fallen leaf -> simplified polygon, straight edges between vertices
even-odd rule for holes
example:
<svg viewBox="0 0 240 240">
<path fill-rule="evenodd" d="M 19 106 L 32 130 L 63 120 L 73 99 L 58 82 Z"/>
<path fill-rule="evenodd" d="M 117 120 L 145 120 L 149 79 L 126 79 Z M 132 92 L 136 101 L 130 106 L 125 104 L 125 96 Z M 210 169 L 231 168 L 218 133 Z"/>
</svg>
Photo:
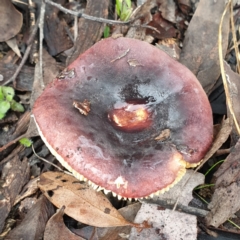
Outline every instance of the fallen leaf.
<svg viewBox="0 0 240 240">
<path fill-rule="evenodd" d="M 25 198 L 30 196 L 37 192 L 38 188 L 37 183 L 39 181 L 39 177 L 35 177 L 37 178 L 32 179 L 26 184 L 22 190 L 22 191 L 17 197 L 14 203 L 15 206 L 18 202 L 19 202 Z"/>
<path fill-rule="evenodd" d="M 21 58 L 21 54 L 17 44 L 16 38 L 14 37 L 10 39 L 6 41 L 6 42 L 10 48 L 14 51 L 19 58 Z"/>
<path fill-rule="evenodd" d="M 187 15 L 191 12 L 192 8 L 192 6 L 193 2 L 190 0 L 177 0 L 178 7 L 180 8 L 183 13 Z"/>
<path fill-rule="evenodd" d="M 176 4 L 174 0 L 157 0 L 157 2 L 159 6 L 159 10 L 161 13 L 162 17 L 170 22 L 171 22 L 175 23 L 176 21 Z"/>
<path fill-rule="evenodd" d="M 240 148 L 240 139 L 234 148 L 220 167 L 215 174 L 214 174 L 217 178 L 215 186 L 215 190 L 211 201 L 208 207 L 211 211 L 206 217 L 206 221 L 208 225 L 211 225 L 217 227 L 224 222 L 240 209 L 240 189 L 239 185 L 240 179 L 240 164 L 239 160 Z"/>
<path fill-rule="evenodd" d="M 68 65 L 74 61 L 80 54 L 84 52 L 89 48 L 95 43 L 100 40 L 103 34 L 105 24 L 99 23 L 100 22 L 90 21 L 84 18 L 80 18 L 78 25 L 78 31 L 82 34 L 78 34 L 77 40 L 75 42 L 72 53 L 69 57 L 67 61 L 67 65 Z M 108 14 L 108 10 L 110 3 L 108 0 L 102 0 L 100 5 L 99 1 L 93 0 L 88 0 L 87 3 L 84 13 L 94 17 L 107 18 Z"/>
<path fill-rule="evenodd" d="M 220 129 L 214 140 L 210 149 L 206 154 L 202 161 L 202 163 L 201 165 L 207 161 L 222 145 L 224 143 L 225 143 L 229 136 L 232 130 L 232 124 L 230 122 L 229 118 L 225 119 L 224 119 L 221 124 Z"/>
<path fill-rule="evenodd" d="M 132 20 L 134 20 L 133 25 L 147 24 L 152 20 L 151 9 L 155 7 L 156 7 L 156 2 L 151 0 L 148 0 L 144 2 L 144 3 L 134 10 L 130 18 Z M 131 38 L 133 38 L 141 40 L 146 40 L 146 30 L 147 29 L 143 28 L 130 27 L 127 32 L 126 37 Z M 150 42 L 153 40 L 151 39 L 148 41 Z"/>
<path fill-rule="evenodd" d="M 64 18 L 59 18 L 60 14 L 59 13 L 59 9 L 53 6 L 47 4 L 46 7 L 44 26 L 44 39 L 48 48 L 48 52 L 53 56 L 55 56 L 68 49 L 70 49 L 73 45 L 73 43 L 69 36 L 68 31 L 67 33 L 68 26 Z M 67 2 L 64 0 L 58 0 L 57 3 L 62 5 L 63 4 Z"/>
<path fill-rule="evenodd" d="M 1 0 L 0 9 L 0 42 L 2 42 L 8 40 L 13 37 L 21 30 L 23 19 L 22 14 L 17 10 L 16 9 L 10 0 Z"/>
<path fill-rule="evenodd" d="M 157 204 L 151 204 L 143 203 L 135 219 L 135 222 L 141 222 L 145 220 L 148 220 L 152 226 L 152 228 L 144 229 L 140 232 L 133 228 L 132 229 L 129 240 L 144 240 L 148 239 L 155 240 L 161 239 L 172 240 L 177 240 L 181 239 L 188 240 L 197 240 L 197 221 L 196 216 L 191 215 L 175 211 L 169 210 L 168 209 L 164 210 L 160 209 Z"/>
<path fill-rule="evenodd" d="M 198 4 L 198 6 L 195 12 L 186 32 L 184 41 L 183 42 L 183 47 L 180 58 L 180 62 L 189 68 L 197 77 L 200 82 L 207 93 L 209 93 L 216 82 L 220 75 L 220 71 L 218 49 L 218 33 L 219 23 L 225 7 L 225 1 L 205 0 L 201 0 Z M 229 22 L 229 18 L 225 17 L 223 24 L 222 34 L 223 36 L 223 54 L 225 55 L 227 48 L 228 44 Z"/>
<path fill-rule="evenodd" d="M 53 172 L 46 172 L 41 175 L 39 185 L 40 188 L 45 195 L 53 204 L 59 208 L 66 206 L 65 213 L 76 220 L 92 226 L 103 227 L 123 226 L 130 225 L 134 225 L 123 218 L 121 214 L 113 207 L 109 201 L 102 192 L 98 192 L 89 187 L 86 183 L 81 182 L 72 176 L 63 173 Z"/>
<path fill-rule="evenodd" d="M 122 240 L 126 237 L 129 236 L 131 230 L 131 226 L 113 227 L 100 228 L 96 228 L 91 226 L 89 226 L 79 229 L 71 229 L 73 232 L 87 239 L 100 240 Z M 120 209 L 119 210 L 120 214 L 126 219 L 131 222 L 135 220 L 134 219 L 141 206 L 141 205 L 138 201 L 137 203 L 131 204 L 127 206 Z"/>
<path fill-rule="evenodd" d="M 61 70 L 63 70 L 63 66 L 58 64 L 57 63 L 55 59 L 45 50 L 43 50 L 43 79 L 40 79 L 41 74 L 40 73 L 40 68 L 39 63 L 37 63 L 35 69 L 33 86 L 31 99 L 30 100 L 30 106 L 32 107 L 35 101 L 41 94 L 44 89 L 44 87 L 54 80 Z"/>
<path fill-rule="evenodd" d="M 17 154 L 15 154 L 15 155 L 11 161 L 4 165 L 3 169 L 1 173 L 1 180 L 5 183 L 1 185 L 0 192 L 0 233 L 3 229 L 5 220 L 7 217 L 18 195 L 22 188 L 26 183 L 29 179 L 29 174 L 30 168 L 28 164 L 27 158 L 26 158 L 22 161 L 21 162 Z"/>
<path fill-rule="evenodd" d="M 20 224 L 16 227 L 6 236 L 5 240 L 13 240 L 18 239 L 35 240 L 42 239 L 47 220 L 48 220 L 50 216 L 54 213 L 54 209 L 52 204 L 43 196 L 41 196 L 34 206 L 30 209 L 26 216 Z"/>
<path fill-rule="evenodd" d="M 69 230 L 64 223 L 63 218 L 64 211 L 64 207 L 61 208 L 61 209 L 50 218 L 46 226 L 44 234 L 44 239 L 47 240 L 70 240 L 83 240 L 85 239 L 81 237 L 76 235 Z"/>
<path fill-rule="evenodd" d="M 176 60 L 179 60 L 180 54 L 180 49 L 178 45 L 178 43 L 176 39 L 170 38 L 171 39 L 166 39 L 162 40 L 157 43 L 156 42 L 156 47 L 163 51 Z"/>
<path fill-rule="evenodd" d="M 239 126 L 240 124 L 240 104 L 239 106 L 240 98 L 240 78 L 239 74 L 234 72 L 226 62 L 224 60 L 224 68 L 228 86 L 229 89 L 230 101 L 232 105 L 233 111 L 238 124 Z M 234 124 L 232 135 L 232 144 L 234 145 L 237 141 L 239 137 L 239 135 L 237 132 L 235 125 Z M 230 112 L 229 114 L 229 107 L 228 109 L 228 114 L 229 118 L 233 118 L 231 114 Z"/>
</svg>

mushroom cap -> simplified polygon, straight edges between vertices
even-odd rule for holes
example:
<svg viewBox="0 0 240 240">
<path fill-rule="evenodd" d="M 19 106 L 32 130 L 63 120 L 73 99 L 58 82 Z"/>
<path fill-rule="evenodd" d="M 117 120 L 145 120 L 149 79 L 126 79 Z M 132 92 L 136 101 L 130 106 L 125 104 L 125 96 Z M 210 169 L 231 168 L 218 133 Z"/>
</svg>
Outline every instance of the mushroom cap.
<svg viewBox="0 0 240 240">
<path fill-rule="evenodd" d="M 95 187 L 99 186 L 122 197 L 131 198 L 139 198 L 163 192 L 180 180 L 185 171 L 185 167 L 194 166 L 199 163 L 211 145 L 213 132 L 212 113 L 207 97 L 196 77 L 185 67 L 154 46 L 138 40 L 120 37 L 116 39 L 110 38 L 101 40 L 81 55 L 51 83 L 46 88 L 33 107 L 33 114 L 41 136 L 44 141 L 56 158 L 80 180 L 87 180 Z"/>
</svg>

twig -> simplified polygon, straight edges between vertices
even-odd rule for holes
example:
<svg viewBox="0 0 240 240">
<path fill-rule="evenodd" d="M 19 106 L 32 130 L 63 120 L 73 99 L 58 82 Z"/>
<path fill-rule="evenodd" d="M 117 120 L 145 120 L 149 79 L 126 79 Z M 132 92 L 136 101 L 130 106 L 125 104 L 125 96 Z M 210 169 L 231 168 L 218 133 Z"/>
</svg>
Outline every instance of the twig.
<svg viewBox="0 0 240 240">
<path fill-rule="evenodd" d="M 65 8 L 59 4 L 54 2 L 50 0 L 45 0 L 45 2 L 53 6 L 54 6 L 63 12 L 67 14 L 71 14 L 71 15 L 75 16 L 89 20 L 112 25 L 128 25 L 133 22 L 133 20 L 125 21 L 126 22 L 121 21 L 105 19 L 106 18 L 100 18 L 88 15 L 81 12 L 70 10 Z"/>
<path fill-rule="evenodd" d="M 41 157 L 36 153 L 34 148 L 32 144 L 32 149 L 35 156 L 41 160 L 53 166 L 59 170 L 61 172 L 63 172 L 69 175 L 72 175 L 70 172 L 62 170 L 62 169 L 55 164 L 50 162 L 47 160 Z"/>
<path fill-rule="evenodd" d="M 44 88 L 43 75 L 43 44 L 44 34 L 43 30 L 44 26 L 44 21 L 45 9 L 46 5 L 44 0 L 42 0 L 42 3 L 40 12 L 40 16 L 39 27 L 40 31 L 39 38 L 39 69 L 40 67 L 39 71 L 40 75 L 39 78 L 41 85 L 42 88 Z"/>
<path fill-rule="evenodd" d="M 137 19 L 134 19 L 126 21 L 121 21 L 113 20 L 102 18 L 92 16 L 85 14 L 81 12 L 70 10 L 65 8 L 59 4 L 54 2 L 51 0 L 45 0 L 45 2 L 53 6 L 54 6 L 66 14 L 70 14 L 77 17 L 82 18 L 93 21 L 101 23 L 103 23 L 111 25 L 128 25 L 132 27 L 141 28 L 147 28 L 155 31 L 159 33 L 160 33 L 157 29 L 151 26 L 148 26 L 144 24 L 142 25 L 137 25 L 131 24 Z"/>
<path fill-rule="evenodd" d="M 206 210 L 190 206 L 186 206 L 182 204 L 178 204 L 177 209 L 178 210 L 186 213 L 189 214 L 201 217 L 205 217 L 209 212 L 210 211 Z M 162 199 L 164 200 L 157 200 L 157 204 L 165 208 L 172 209 L 175 204 L 176 203 L 172 200 L 166 200 Z"/>
<path fill-rule="evenodd" d="M 40 18 L 38 18 L 37 22 L 32 31 L 29 38 L 26 43 L 27 45 L 27 47 L 23 57 L 20 64 L 19 65 L 16 70 L 12 77 L 8 79 L 5 83 L 2 84 L 5 85 L 6 85 L 11 82 L 15 80 L 21 70 L 27 59 L 30 53 L 32 45 L 34 39 L 38 29 L 38 25 Z"/>
</svg>

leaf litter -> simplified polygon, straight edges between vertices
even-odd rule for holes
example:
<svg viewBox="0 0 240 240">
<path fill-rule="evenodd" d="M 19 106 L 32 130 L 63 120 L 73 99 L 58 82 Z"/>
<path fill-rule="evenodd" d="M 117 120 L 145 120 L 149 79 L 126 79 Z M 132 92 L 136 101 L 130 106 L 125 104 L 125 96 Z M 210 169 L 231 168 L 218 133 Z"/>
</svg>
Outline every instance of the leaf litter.
<svg viewBox="0 0 240 240">
<path fill-rule="evenodd" d="M 78 221 L 90 225 L 98 227 L 128 226 L 128 225 L 140 228 L 145 226 L 143 224 L 136 224 L 129 222 L 123 218 L 121 214 L 115 209 L 106 197 L 102 192 L 98 192 L 92 189 L 87 183 L 83 183 L 77 180 L 72 176 L 63 173 L 53 172 L 47 172 L 42 174 L 40 178 L 39 187 L 47 198 L 56 206 L 60 208 L 65 205 L 65 213 L 73 218 Z"/>
<path fill-rule="evenodd" d="M 220 68 L 221 60 L 218 55 L 218 27 L 222 17 L 226 1 L 202 0 L 197 5 L 195 1 L 136 1 L 142 5 L 137 15 L 140 19 L 134 18 L 134 23 L 148 25 L 157 29 L 129 27 L 127 24 L 123 27 L 110 26 L 110 33 L 117 33 L 155 43 L 159 47 L 176 56 L 180 53 L 180 61 L 188 67 L 197 77 L 208 94 L 214 92 L 222 83 Z M 37 137 L 36 129 L 29 112 L 23 118 L 21 113 L 14 114 L 10 111 L 1 123 L 0 137 L 1 141 L 0 152 L 1 180 L 4 186 L 1 190 L 0 224 L 2 236 L 12 239 L 43 237 L 46 223 L 55 211 L 48 200 L 42 196 L 38 199 L 39 192 L 37 192 L 36 182 L 42 169 L 49 171 L 51 167 L 45 163 L 41 163 L 41 167 L 37 166 L 40 162 L 33 157 L 33 151 L 29 148 L 17 144 L 20 137 L 31 137 L 37 153 L 44 149 L 43 144 Z M 14 52 L 4 43 L 0 44 L 0 49 L 5 55 L 0 58 L 0 78 L 15 88 L 16 91 L 23 91 L 21 96 L 32 94 L 29 104 L 24 104 L 25 109 L 30 109 L 36 99 L 41 93 L 42 87 L 55 78 L 64 67 L 66 60 L 71 61 L 74 57 L 100 39 L 104 29 L 103 24 L 81 19 L 78 29 L 80 35 L 79 39 L 85 43 L 81 46 L 75 42 L 71 43 L 72 33 L 77 32 L 74 17 L 67 18 L 56 7 L 46 7 L 54 10 L 45 14 L 52 19 L 48 23 L 52 30 L 44 32 L 48 46 L 48 50 L 41 53 L 43 57 L 43 70 L 37 61 L 34 67 L 27 62 L 14 80 L 13 84 L 8 80 L 19 64 L 19 50 L 24 53 L 24 48 L 19 39 L 22 34 L 26 34 L 22 25 L 21 16 L 27 11 L 32 12 L 26 5 L 19 3 L 17 8 L 11 5 L 13 19 L 9 28 L 7 18 L 0 22 L 0 32 L 6 41 L 13 37 L 17 40 L 13 44 Z M 231 46 L 238 44 L 229 36 L 229 22 L 231 11 L 227 11 L 222 23 L 222 50 L 223 56 L 229 63 L 223 63 L 230 93 L 226 100 L 231 100 L 232 108 L 234 115 L 228 109 L 227 118 L 214 114 L 214 123 L 221 126 L 215 136 L 213 145 L 203 160 L 204 165 L 199 166 L 200 172 L 207 166 L 213 165 L 219 158 L 215 153 L 219 150 L 231 147 L 230 154 L 221 156 L 226 159 L 214 175 L 212 182 L 216 185 L 209 208 L 210 212 L 205 210 L 201 214 L 206 217 L 207 224 L 228 231 L 229 227 L 225 227 L 224 222 L 234 216 L 236 221 L 240 207 L 238 203 L 238 176 L 239 169 L 237 158 L 239 151 L 238 131 L 236 125 L 239 121 L 239 76 L 236 72 L 234 60 L 239 55 L 228 47 L 228 37 L 231 42 Z M 41 179 L 39 186 L 50 201 L 60 209 L 65 205 L 65 213 L 81 222 L 89 224 L 88 228 L 95 231 L 95 236 L 101 239 L 115 239 L 129 238 L 130 228 L 134 217 L 125 219 L 111 204 L 101 192 L 95 193 L 84 183 L 86 190 L 80 190 L 74 187 L 80 183 L 65 185 L 57 179 L 48 177 L 44 175 L 45 182 Z M 185 185 L 176 185 L 174 191 L 166 193 L 158 199 L 147 200 L 143 204 L 134 222 L 142 222 L 147 221 L 154 226 L 139 233 L 133 227 L 130 239 L 141 239 L 141 234 L 147 236 L 146 233 L 153 234 L 151 239 L 174 239 L 174 235 L 168 233 L 169 228 L 177 232 L 183 228 L 182 234 L 188 233 L 188 221 L 192 219 L 190 231 L 191 239 L 196 239 L 197 224 L 196 219 L 197 214 L 188 204 L 192 197 L 191 192 L 196 183 L 202 184 L 202 174 L 198 183 L 197 174 L 193 174 Z M 15 204 L 18 206 L 33 196 L 38 204 L 33 204 L 26 215 L 20 214 L 19 225 L 14 224 L 16 216 L 9 215 Z M 99 7 L 97 2 L 88 1 L 87 13 L 94 16 L 107 18 L 108 6 L 107 0 L 103 5 L 97 16 L 95 9 Z M 239 12 L 237 3 L 233 0 L 234 16 L 235 25 L 240 26 L 237 17 Z M 44 209 L 48 209 L 39 227 L 32 216 L 40 216 Z M 184 209 L 184 213 L 168 211 L 164 208 L 173 208 L 177 198 L 179 200 L 177 209 Z M 80 191 L 88 193 L 84 195 L 89 203 L 82 204 L 79 195 Z M 62 223 L 62 211 L 56 214 L 54 221 Z M 168 220 L 172 218 L 181 220 L 174 227 Z M 39 54 L 38 49 L 31 49 L 30 58 L 34 60 L 34 54 Z M 131 205 L 125 208 L 134 216 L 139 209 L 129 210 Z M 9 8 L 3 4 L 8 2 L 4 0 L 0 10 L 4 12 Z M 58 38 L 59 29 L 69 29 Z M 51 155 L 45 154 L 50 163 L 55 160 Z M 75 54 L 68 54 L 73 43 Z M 106 208 L 111 210 L 112 216 L 103 212 Z M 67 1 L 57 0 L 56 2 L 65 6 Z M 114 200 L 119 204 L 131 204 L 128 202 Z M 101 224 L 105 224 L 104 232 L 98 228 Z M 41 2 L 36 0 L 38 11 L 41 7 Z M 85 9 L 85 4 L 79 6 L 74 5 L 79 9 Z M 87 27 L 89 21 L 96 27 Z M 28 159 L 32 169 L 25 163 Z M 92 211 L 89 204 L 95 203 Z M 36 181 L 29 182 L 34 175 Z M 25 29 L 30 29 L 30 25 L 25 25 Z M 34 83 L 32 75 L 35 68 Z M 180 195 L 175 193 L 183 189 Z M 62 45 L 65 36 L 67 41 Z M 74 215 L 81 210 L 82 214 Z M 12 36 L 4 36 L 3 32 Z M 174 40 L 174 48 L 170 39 Z M 54 228 L 59 229 L 50 225 L 50 230 Z M 232 116 L 236 118 L 235 125 Z M 133 12 L 136 7 L 133 3 Z M 91 197 L 96 200 L 91 202 Z M 61 230 L 56 230 L 57 235 Z M 26 40 L 22 38 L 25 45 Z M 196 180 L 195 184 L 190 183 Z"/>
</svg>

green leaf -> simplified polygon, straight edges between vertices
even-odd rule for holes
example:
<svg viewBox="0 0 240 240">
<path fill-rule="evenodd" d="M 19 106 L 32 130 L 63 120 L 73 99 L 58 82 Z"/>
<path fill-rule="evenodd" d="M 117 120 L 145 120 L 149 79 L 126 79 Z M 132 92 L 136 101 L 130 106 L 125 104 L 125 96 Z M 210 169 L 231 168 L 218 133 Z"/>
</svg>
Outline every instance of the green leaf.
<svg viewBox="0 0 240 240">
<path fill-rule="evenodd" d="M 121 14 L 121 20 L 123 21 L 127 21 L 131 15 L 132 11 L 132 9 L 129 9 L 125 11 Z"/>
<path fill-rule="evenodd" d="M 2 91 L 4 96 L 6 100 L 11 101 L 13 98 L 15 94 L 15 92 L 13 88 L 11 87 L 6 86 L 2 86 Z"/>
<path fill-rule="evenodd" d="M 30 147 L 32 145 L 32 141 L 28 138 L 21 138 L 19 141 L 20 143 L 26 147 Z"/>
<path fill-rule="evenodd" d="M 5 115 L 6 112 L 7 114 L 7 112 L 10 108 L 10 103 L 7 101 L 0 101 L 0 113 Z"/>
<path fill-rule="evenodd" d="M 104 29 L 104 38 L 108 38 L 110 34 L 110 30 L 109 26 L 106 26 Z"/>
<path fill-rule="evenodd" d="M 19 103 L 14 100 L 12 100 L 11 103 L 11 108 L 13 111 L 20 112 L 24 112 L 24 108 L 22 104 Z"/>
<path fill-rule="evenodd" d="M 120 17 L 121 12 L 122 0 L 116 0 L 116 11 L 118 16 Z"/>
<path fill-rule="evenodd" d="M 131 0 L 116 0 L 116 7 L 115 5 L 117 14 L 119 16 L 122 21 L 127 21 L 129 18 L 132 12 L 131 4 Z"/>
<path fill-rule="evenodd" d="M 1 85 L 0 88 L 0 101 L 3 100 L 4 100 L 4 97 Z"/>
</svg>

